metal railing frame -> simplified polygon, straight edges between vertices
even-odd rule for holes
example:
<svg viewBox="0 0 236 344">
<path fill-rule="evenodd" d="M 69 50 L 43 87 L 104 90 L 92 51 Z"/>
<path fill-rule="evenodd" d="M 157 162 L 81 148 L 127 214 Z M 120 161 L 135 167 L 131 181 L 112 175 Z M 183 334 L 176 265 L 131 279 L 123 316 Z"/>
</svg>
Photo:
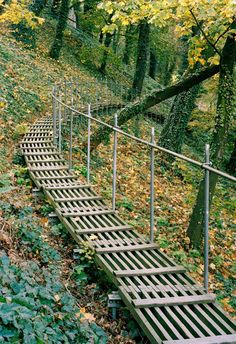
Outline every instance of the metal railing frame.
<svg viewBox="0 0 236 344">
<path fill-rule="evenodd" d="M 204 163 L 194 160 L 183 155 L 167 149 L 160 146 L 155 143 L 155 137 L 154 128 L 151 128 L 151 137 L 150 142 L 130 134 L 122 130 L 118 125 L 118 115 L 115 113 L 113 126 L 99 119 L 92 116 L 92 109 L 91 104 L 87 104 L 87 113 L 78 110 L 78 103 L 76 102 L 74 108 L 74 103 L 72 91 L 71 92 L 71 96 L 70 105 L 67 104 L 68 86 L 72 86 L 72 82 L 68 83 L 64 83 L 64 94 L 65 102 L 62 101 L 61 92 L 61 84 L 54 86 L 52 91 L 53 109 L 53 141 L 58 147 L 60 154 L 62 150 L 62 107 L 64 107 L 64 117 L 70 112 L 70 133 L 69 156 L 69 169 L 72 170 L 72 144 L 73 118 L 77 115 L 87 118 L 87 129 L 88 133 L 87 144 L 87 182 L 90 183 L 90 168 L 91 134 L 91 121 L 111 129 L 114 133 L 113 154 L 112 181 L 112 209 L 115 210 L 116 204 L 116 186 L 118 134 L 130 138 L 138 143 L 149 147 L 150 151 L 150 242 L 154 242 L 154 208 L 155 190 L 154 186 L 155 158 L 155 150 L 163 152 L 187 162 L 204 170 L 205 174 L 204 199 L 204 288 L 208 292 L 209 270 L 209 197 L 210 199 L 209 186 L 210 172 L 214 173 L 231 181 L 236 182 L 236 178 L 224 172 L 212 167 L 210 161 L 210 148 L 209 144 L 205 144 L 205 159 Z M 76 83 L 76 94 L 78 94 L 78 83 Z M 96 101 L 96 106 L 99 106 Z"/>
</svg>

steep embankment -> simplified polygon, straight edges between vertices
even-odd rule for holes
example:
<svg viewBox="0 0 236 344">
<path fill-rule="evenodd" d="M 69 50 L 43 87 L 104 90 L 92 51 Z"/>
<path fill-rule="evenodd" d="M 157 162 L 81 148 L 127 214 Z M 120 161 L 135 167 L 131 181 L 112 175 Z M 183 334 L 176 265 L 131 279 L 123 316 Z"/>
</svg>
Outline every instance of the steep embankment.
<svg viewBox="0 0 236 344">
<path fill-rule="evenodd" d="M 62 57 L 59 63 L 48 58 L 47 51 L 49 42 L 47 28 L 40 28 L 38 35 L 38 46 L 36 50 L 28 50 L 22 44 L 15 41 L 6 27 L 1 26 L 0 45 L 0 202 L 0 325 L 1 329 L 0 338 L 11 341 L 37 343 L 58 343 L 63 342 L 86 343 L 93 338 L 94 342 L 105 343 L 133 343 L 128 337 L 128 332 L 124 324 L 130 321 L 123 318 L 112 322 L 106 306 L 109 285 L 101 280 L 92 262 L 85 261 L 81 252 L 79 266 L 73 258 L 73 250 L 76 246 L 60 224 L 55 219 L 49 220 L 47 216 L 52 210 L 51 206 L 40 197 L 32 195 L 32 184 L 19 151 L 17 147 L 29 124 L 39 117 L 51 114 L 51 90 L 53 83 L 64 78 L 68 79 L 72 77 L 88 83 L 93 78 L 80 67 L 69 53 Z M 131 333 L 137 332 L 136 327 L 131 321 Z"/>
</svg>

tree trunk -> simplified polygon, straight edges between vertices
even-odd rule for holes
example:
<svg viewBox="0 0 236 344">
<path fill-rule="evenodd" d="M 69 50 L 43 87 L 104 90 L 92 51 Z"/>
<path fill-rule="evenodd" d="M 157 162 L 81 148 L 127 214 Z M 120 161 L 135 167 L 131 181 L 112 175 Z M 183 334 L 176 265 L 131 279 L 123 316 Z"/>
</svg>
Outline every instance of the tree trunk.
<svg viewBox="0 0 236 344">
<path fill-rule="evenodd" d="M 60 0 L 53 0 L 52 3 L 51 11 L 54 16 L 57 16 L 58 14 L 58 13 L 60 6 Z"/>
<path fill-rule="evenodd" d="M 103 32 L 101 31 L 99 35 L 99 43 L 102 44 L 103 44 L 103 40 L 104 36 Z"/>
<path fill-rule="evenodd" d="M 173 73 L 176 65 L 175 60 L 172 60 L 167 63 L 165 72 L 163 78 L 163 85 L 166 86 L 170 84 Z"/>
<path fill-rule="evenodd" d="M 227 171 L 231 174 L 235 175 L 236 173 L 236 141 L 235 139 L 234 146 L 234 147 L 229 160 L 226 166 Z"/>
<path fill-rule="evenodd" d="M 39 16 L 46 5 L 47 4 L 47 0 L 36 0 L 30 5 L 29 9 L 37 16 Z"/>
<path fill-rule="evenodd" d="M 117 53 L 117 50 L 120 39 L 120 30 L 118 27 L 117 31 L 116 29 L 113 35 L 112 45 L 112 49 L 114 53 Z"/>
<path fill-rule="evenodd" d="M 177 96 L 176 97 L 173 103 L 169 114 L 164 123 L 159 139 L 158 144 L 163 147 L 174 151 L 180 154 L 184 140 L 185 132 L 192 112 L 195 107 L 195 102 L 199 93 L 200 87 L 200 83 L 188 90 L 182 93 Z M 168 155 L 166 157 L 168 161 L 172 161 L 175 159 Z"/>
<path fill-rule="evenodd" d="M 222 164 L 227 138 L 230 121 L 232 120 L 231 115 L 233 113 L 234 93 L 234 80 L 233 76 L 234 70 L 234 64 L 236 56 L 236 48 L 235 35 L 227 37 L 222 53 L 220 64 L 220 70 L 217 105 L 215 124 L 215 129 L 213 135 L 211 146 L 211 160 L 214 166 L 218 167 Z M 204 180 L 202 180 L 200 184 L 199 190 L 194 208 L 192 214 L 187 232 L 193 247 L 199 247 L 202 239 L 204 215 Z M 216 174 L 211 173 L 210 178 L 210 203 L 211 203 L 218 178 Z M 232 28 L 236 28 L 236 22 L 234 21 Z"/>
<path fill-rule="evenodd" d="M 0 5 L 0 15 L 3 14 L 4 10 L 4 6 L 5 6 L 7 2 L 8 1 L 4 0 L 3 1 Z"/>
<path fill-rule="evenodd" d="M 62 0 L 60 10 L 58 22 L 56 30 L 55 38 L 50 50 L 49 55 L 52 58 L 58 60 L 60 55 L 61 47 L 62 49 L 64 31 L 66 27 L 67 24 L 67 20 L 69 12 L 69 0 Z"/>
<path fill-rule="evenodd" d="M 150 55 L 149 70 L 149 76 L 153 79 L 155 80 L 157 69 L 157 60 L 155 52 L 151 47 L 150 51 Z"/>
<path fill-rule="evenodd" d="M 123 59 L 123 63 L 127 65 L 131 64 L 130 63 L 130 59 L 133 46 L 133 36 L 135 27 L 131 25 L 127 27 L 125 37 L 125 45 Z"/>
<path fill-rule="evenodd" d="M 107 34 L 106 32 L 106 35 L 104 43 L 105 48 L 102 59 L 101 65 L 99 69 L 99 70 L 102 74 L 106 74 L 105 73 L 107 62 L 108 54 L 109 50 L 108 50 L 110 46 L 112 39 L 112 34 L 108 32 Z"/>
<path fill-rule="evenodd" d="M 151 93 L 142 99 L 129 104 L 118 113 L 118 122 L 119 126 L 123 125 L 124 123 L 133 118 L 137 115 L 141 114 L 153 106 L 182 92 L 186 91 L 197 84 L 211 77 L 219 72 L 219 66 L 210 66 L 212 67 L 205 68 L 182 80 L 174 85 L 168 87 L 162 90 L 155 90 Z M 93 135 L 91 142 L 91 148 L 95 149 L 102 141 L 107 139 L 112 130 L 113 129 L 101 126 L 97 130 Z M 108 120 L 108 124 L 113 125 L 113 120 L 109 121 Z"/>
<path fill-rule="evenodd" d="M 134 76 L 133 83 L 131 90 L 129 92 L 129 99 L 133 99 L 141 95 L 144 80 L 147 66 L 147 62 L 149 50 L 149 45 L 150 27 L 148 23 L 146 22 L 142 22 L 139 26 L 139 35 L 138 39 L 137 56 L 135 72 Z"/>
</svg>

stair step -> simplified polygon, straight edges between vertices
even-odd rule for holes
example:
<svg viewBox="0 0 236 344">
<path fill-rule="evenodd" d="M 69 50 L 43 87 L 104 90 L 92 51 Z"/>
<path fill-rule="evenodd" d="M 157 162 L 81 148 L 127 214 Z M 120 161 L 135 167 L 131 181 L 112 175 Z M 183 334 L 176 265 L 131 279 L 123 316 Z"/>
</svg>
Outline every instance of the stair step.
<svg viewBox="0 0 236 344">
<path fill-rule="evenodd" d="M 215 295 L 211 294 L 206 294 L 204 295 L 182 296 L 172 297 L 156 298 L 136 299 L 132 300 L 133 305 L 137 308 L 144 308 L 161 307 L 165 306 L 165 307 L 181 305 L 203 304 L 210 303 L 214 302 L 215 298 Z"/>
<path fill-rule="evenodd" d="M 156 249 L 157 247 L 157 245 L 155 244 L 150 244 L 144 243 L 146 244 L 141 244 L 125 246 L 119 246 L 104 248 L 100 248 L 96 249 L 96 251 L 98 254 L 111 253 L 119 252 L 132 251 L 139 251 L 152 249 Z"/>
<path fill-rule="evenodd" d="M 236 342 L 236 334 L 224 334 L 222 335 L 218 335 L 214 336 L 197 338 L 189 339 L 171 340 L 163 341 L 163 344 L 235 344 Z"/>
<path fill-rule="evenodd" d="M 57 202 L 63 202 L 61 203 L 65 202 L 80 201 L 85 201 L 98 200 L 102 200 L 102 197 L 98 196 L 88 196 L 86 197 L 79 197 L 63 198 L 59 198 L 53 199 Z"/>
<path fill-rule="evenodd" d="M 186 272 L 185 268 L 182 266 L 169 266 L 167 267 L 156 268 L 144 269 L 137 269 L 133 270 L 129 269 L 125 270 L 118 270 L 114 271 L 114 273 L 117 277 L 134 276 L 139 276 L 158 275 L 169 274 L 182 273 Z"/>
</svg>

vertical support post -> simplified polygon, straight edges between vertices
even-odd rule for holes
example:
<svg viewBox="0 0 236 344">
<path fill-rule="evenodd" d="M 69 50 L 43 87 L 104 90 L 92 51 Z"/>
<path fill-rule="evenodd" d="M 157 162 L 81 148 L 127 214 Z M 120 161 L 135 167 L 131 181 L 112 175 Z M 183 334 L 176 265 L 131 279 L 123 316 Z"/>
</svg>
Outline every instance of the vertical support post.
<svg viewBox="0 0 236 344">
<path fill-rule="evenodd" d="M 65 79 L 64 84 L 64 101 L 65 105 L 64 112 L 64 117 L 66 121 L 67 108 L 66 106 L 67 104 L 67 83 Z"/>
<path fill-rule="evenodd" d="M 56 145 L 57 139 L 57 128 L 56 124 L 57 118 L 57 98 L 56 100 L 57 94 L 57 88 L 55 85 L 53 88 L 53 141 L 54 145 Z"/>
<path fill-rule="evenodd" d="M 154 242 L 154 171 L 154 149 L 155 148 L 151 147 L 150 156 L 150 241 L 151 243 Z M 151 130 L 151 143 L 154 144 L 155 142 L 155 134 L 154 127 L 152 127 Z"/>
<path fill-rule="evenodd" d="M 73 132 L 73 111 L 71 111 L 70 116 L 70 134 L 69 151 L 69 169 L 71 172 L 72 168 L 72 148 Z M 73 100 L 73 96 L 72 94 L 71 102 L 71 106 L 73 109 L 74 104 Z"/>
<path fill-rule="evenodd" d="M 62 109 L 61 98 L 61 94 L 60 92 L 59 99 L 59 103 L 58 120 L 58 146 L 59 152 L 61 155 L 62 147 Z"/>
<path fill-rule="evenodd" d="M 117 163 L 117 131 L 114 131 L 114 136 L 113 153 L 113 171 L 112 188 L 112 210 L 115 211 L 116 205 L 116 181 Z M 118 119 L 117 114 L 115 114 L 114 119 L 114 126 L 117 127 L 118 127 Z"/>
<path fill-rule="evenodd" d="M 205 180 L 204 201 L 204 287 L 207 293 L 208 291 L 209 270 L 209 171 L 205 169 Z M 209 144 L 205 144 L 205 165 L 209 165 L 210 163 L 210 148 Z"/>
<path fill-rule="evenodd" d="M 108 81 L 106 76 L 106 107 L 107 111 L 106 115 L 108 115 Z"/>
<path fill-rule="evenodd" d="M 88 133 L 87 150 L 87 182 L 89 185 L 90 181 L 90 149 L 91 133 L 91 118 L 90 120 L 91 114 L 91 106 L 92 105 L 88 104 L 88 117 L 89 115 L 88 122 Z"/>
</svg>

